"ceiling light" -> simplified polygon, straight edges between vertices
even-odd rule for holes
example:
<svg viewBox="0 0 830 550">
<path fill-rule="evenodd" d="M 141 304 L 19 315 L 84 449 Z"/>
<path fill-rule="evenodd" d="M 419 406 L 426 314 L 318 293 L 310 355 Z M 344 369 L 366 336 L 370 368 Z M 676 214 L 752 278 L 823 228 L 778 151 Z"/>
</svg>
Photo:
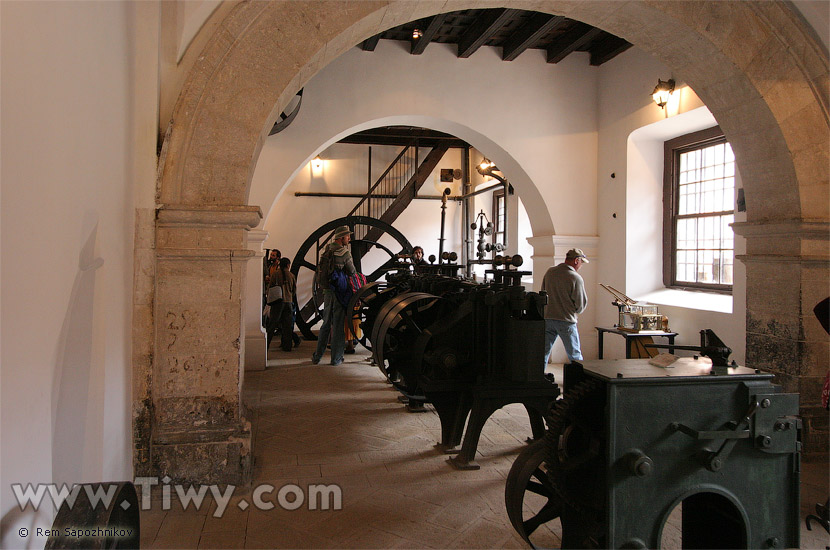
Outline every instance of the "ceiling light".
<svg viewBox="0 0 830 550">
<path fill-rule="evenodd" d="M 421 30 L 416 28 L 415 30 L 414 28 L 412 35 L 412 39 L 415 40 L 419 39 L 423 34 Z"/>
</svg>

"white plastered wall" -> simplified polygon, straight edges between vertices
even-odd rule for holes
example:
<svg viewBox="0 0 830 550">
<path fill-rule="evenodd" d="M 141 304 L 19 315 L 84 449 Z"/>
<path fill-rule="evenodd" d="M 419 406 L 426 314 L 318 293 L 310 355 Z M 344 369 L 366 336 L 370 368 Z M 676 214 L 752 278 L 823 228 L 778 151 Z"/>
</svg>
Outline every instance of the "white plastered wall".
<svg viewBox="0 0 830 550">
<path fill-rule="evenodd" d="M 55 510 L 48 497 L 39 512 L 18 509 L 10 484 L 128 480 L 132 479 L 131 376 L 131 318 L 134 212 L 137 206 L 153 208 L 158 84 L 157 78 L 158 4 L 153 2 L 1 2 L 2 42 L 2 251 L 2 460 L 0 494 L 4 533 L 2 547 L 43 547 L 44 537 L 17 538 L 18 527 L 49 528 Z"/>
<path fill-rule="evenodd" d="M 601 263 L 598 282 L 608 284 L 637 299 L 658 304 L 661 313 L 668 316 L 671 329 L 679 333 L 676 343 L 699 346 L 699 329 L 712 328 L 733 351 L 732 358 L 741 363 L 745 356 L 745 301 L 746 283 L 745 268 L 740 261 L 735 262 L 733 297 L 691 292 L 664 291 L 662 283 L 662 206 L 663 142 L 674 137 L 716 125 L 716 121 L 691 89 L 678 81 L 675 96 L 663 111 L 649 98 L 657 79 L 667 80 L 673 72 L 634 48 L 601 66 L 599 82 L 599 144 L 598 217 Z M 602 326 L 614 326 L 618 310 L 611 304 L 612 296 L 600 289 L 597 320 Z M 624 339 L 609 335 L 604 338 L 604 355 L 607 359 L 624 357 Z M 745 251 L 744 239 L 736 237 L 736 255 Z M 735 221 L 743 220 L 746 215 L 738 213 Z"/>
<path fill-rule="evenodd" d="M 448 132 L 470 143 L 494 160 L 525 202 L 535 232 L 550 233 L 555 224 L 557 234 L 594 235 L 596 230 L 593 215 L 596 147 L 595 122 L 595 71 L 587 64 L 587 54 L 575 54 L 558 64 L 545 64 L 543 51 L 530 51 L 511 63 L 502 62 L 497 49 L 483 48 L 469 59 L 459 60 L 451 46 L 433 43 L 422 55 L 413 56 L 398 42 L 381 41 L 373 53 L 354 48 L 323 69 L 305 87 L 302 107 L 296 119 L 286 130 L 265 140 L 251 184 L 250 203 L 261 205 L 267 221 L 272 205 L 280 197 L 286 183 L 318 153 L 342 137 L 366 128 L 395 124 L 417 125 Z"/>
</svg>

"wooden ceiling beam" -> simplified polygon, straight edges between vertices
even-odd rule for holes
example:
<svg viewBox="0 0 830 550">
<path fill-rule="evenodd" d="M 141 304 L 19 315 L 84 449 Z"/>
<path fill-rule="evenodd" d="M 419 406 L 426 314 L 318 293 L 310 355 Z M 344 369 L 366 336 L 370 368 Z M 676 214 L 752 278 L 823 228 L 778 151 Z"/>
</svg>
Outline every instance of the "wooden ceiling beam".
<svg viewBox="0 0 830 550">
<path fill-rule="evenodd" d="M 380 39 L 380 33 L 367 39 L 362 42 L 361 47 L 364 51 L 374 51 Z"/>
<path fill-rule="evenodd" d="M 356 133 L 341 139 L 338 143 L 369 145 L 405 146 L 414 144 L 416 140 L 420 147 L 434 147 L 440 143 L 447 143 L 452 148 L 463 148 L 467 146 L 466 142 L 449 134 L 428 129 L 414 128 L 380 127 Z"/>
<path fill-rule="evenodd" d="M 422 54 L 427 46 L 433 39 L 443 24 L 448 14 L 444 13 L 433 16 L 425 26 L 426 28 L 422 30 L 422 34 L 420 38 L 411 40 L 411 55 L 418 55 Z"/>
<path fill-rule="evenodd" d="M 503 61 L 511 61 L 515 59 L 549 31 L 563 24 L 567 19 L 562 16 L 554 16 L 549 14 L 535 13 L 527 22 L 505 41 L 503 48 L 502 57 Z"/>
<path fill-rule="evenodd" d="M 466 58 L 473 54 L 480 47 L 508 21 L 513 15 L 514 10 L 504 8 L 484 10 L 475 21 L 460 38 L 458 45 L 458 58 Z"/>
<path fill-rule="evenodd" d="M 574 30 L 567 33 L 553 44 L 547 48 L 547 63 L 557 63 L 562 60 L 568 55 L 589 43 L 603 32 L 603 30 L 580 23 Z"/>
<path fill-rule="evenodd" d="M 599 66 L 632 47 L 633 45 L 625 40 L 610 34 L 606 33 L 607 35 L 602 42 L 598 46 L 591 49 L 590 65 L 595 66 Z"/>
</svg>

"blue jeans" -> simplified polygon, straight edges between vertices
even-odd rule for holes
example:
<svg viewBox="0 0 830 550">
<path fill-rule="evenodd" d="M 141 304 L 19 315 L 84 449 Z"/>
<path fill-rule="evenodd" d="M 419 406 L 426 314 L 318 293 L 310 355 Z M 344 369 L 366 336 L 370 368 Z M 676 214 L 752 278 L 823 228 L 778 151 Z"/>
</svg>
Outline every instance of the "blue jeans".
<svg viewBox="0 0 830 550">
<path fill-rule="evenodd" d="M 331 290 L 324 290 L 324 302 L 323 323 L 319 331 L 316 349 L 312 357 L 315 362 L 319 361 L 325 352 L 329 337 L 331 334 L 331 352 L 332 364 L 338 364 L 343 361 L 345 348 L 345 308 L 340 304 Z"/>
<path fill-rule="evenodd" d="M 545 365 L 547 365 L 552 349 L 557 337 L 561 337 L 568 357 L 571 362 L 583 360 L 583 357 L 581 353 L 579 337 L 577 329 L 577 324 L 565 321 L 549 319 L 545 319 Z"/>
</svg>

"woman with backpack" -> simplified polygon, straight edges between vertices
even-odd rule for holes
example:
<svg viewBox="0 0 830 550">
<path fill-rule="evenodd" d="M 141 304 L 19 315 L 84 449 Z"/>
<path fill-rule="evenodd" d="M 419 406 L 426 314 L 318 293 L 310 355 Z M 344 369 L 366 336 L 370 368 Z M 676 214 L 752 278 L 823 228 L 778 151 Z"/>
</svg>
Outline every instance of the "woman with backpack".
<svg viewBox="0 0 830 550">
<path fill-rule="evenodd" d="M 312 364 L 319 364 L 325 351 L 330 335 L 331 337 L 331 365 L 338 365 L 343 362 L 346 344 L 345 327 L 345 307 L 341 305 L 336 296 L 331 282 L 333 274 L 339 275 L 341 279 L 352 275 L 356 272 L 350 250 L 351 231 L 348 226 L 340 226 L 334 232 L 333 241 L 329 243 L 320 259 L 316 276 L 316 282 L 323 291 L 324 302 L 323 321 L 318 336 L 317 347 L 312 356 Z"/>
</svg>

